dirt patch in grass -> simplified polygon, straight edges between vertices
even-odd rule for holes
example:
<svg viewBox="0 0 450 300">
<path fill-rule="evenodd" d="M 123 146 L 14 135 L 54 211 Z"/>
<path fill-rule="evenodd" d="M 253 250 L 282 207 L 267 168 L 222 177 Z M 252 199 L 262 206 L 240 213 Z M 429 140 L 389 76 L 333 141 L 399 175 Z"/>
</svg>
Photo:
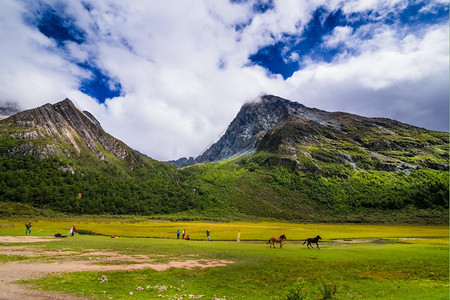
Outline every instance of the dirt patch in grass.
<svg viewBox="0 0 450 300">
<path fill-rule="evenodd" d="M 394 239 L 385 239 L 378 238 L 374 239 L 338 239 L 332 240 L 332 243 L 336 245 L 341 245 L 360 244 L 383 244 L 394 243 L 397 241 Z"/>
<path fill-rule="evenodd" d="M 170 268 L 184 268 L 188 269 L 197 268 L 204 268 L 225 266 L 233 263 L 232 261 L 220 260 L 191 259 L 183 261 L 178 261 L 172 260 L 166 263 L 156 263 L 151 257 L 144 255 L 132 255 L 122 254 L 115 251 L 86 249 L 82 252 L 68 251 L 64 249 L 53 251 L 45 251 L 43 247 L 31 245 L 11 246 L 0 246 L 0 254 L 30 257 L 34 257 L 33 261 L 17 261 L 2 263 L 0 265 L 0 283 L 1 299 L 85 299 L 78 297 L 58 293 L 36 290 L 32 289 L 28 286 L 14 283 L 20 280 L 37 278 L 56 273 L 87 271 L 111 271 L 134 270 L 150 268 L 159 271 L 164 271 Z M 20 237 L 10 237 L 0 236 L 0 243 L 27 243 L 57 240 L 56 238 Z M 38 258 L 42 255 L 42 259 Z"/>
<path fill-rule="evenodd" d="M 74 251 L 69 251 L 65 249 L 60 249 L 53 251 L 44 250 L 43 246 L 4 246 L 0 248 L 0 255 L 14 255 L 28 257 L 34 257 L 53 256 L 57 256 L 77 254 L 79 253 Z"/>
<path fill-rule="evenodd" d="M 40 242 L 57 241 L 61 239 L 59 238 L 49 237 L 31 236 L 0 236 L 0 243 L 31 243 Z"/>
</svg>

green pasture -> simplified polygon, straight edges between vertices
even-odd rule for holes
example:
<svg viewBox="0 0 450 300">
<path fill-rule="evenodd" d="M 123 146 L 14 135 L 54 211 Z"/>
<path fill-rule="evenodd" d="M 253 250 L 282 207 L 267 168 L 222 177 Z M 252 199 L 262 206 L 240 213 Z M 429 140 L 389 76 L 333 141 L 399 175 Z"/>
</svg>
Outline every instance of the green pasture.
<svg viewBox="0 0 450 300">
<path fill-rule="evenodd" d="M 65 292 L 100 299 L 158 299 L 158 294 L 165 299 L 178 299 L 183 294 L 187 300 L 190 295 L 205 295 L 204 299 L 211 299 L 214 295 L 224 299 L 315 299 L 333 298 L 340 299 L 449 299 L 449 228 L 445 226 L 397 226 L 350 224 L 324 224 L 260 223 L 211 223 L 129 222 L 116 220 L 112 221 L 79 219 L 75 220 L 32 220 L 32 235 L 48 236 L 58 232 L 66 235 L 73 224 L 83 233 L 53 242 L 39 243 L 49 250 L 59 249 L 81 251 L 88 249 L 115 251 L 125 254 L 143 254 L 156 259 L 160 263 L 176 260 L 207 260 L 218 259 L 234 262 L 224 267 L 185 269 L 172 268 L 161 272 L 150 269 L 134 271 L 96 272 L 79 272 L 49 276 L 31 281 L 40 288 Z M 0 235 L 25 235 L 25 220 L 16 221 L 0 220 Z M 319 234 L 324 238 L 320 250 L 306 249 L 301 240 Z M 270 249 L 266 242 L 271 236 L 278 236 L 284 233 L 288 238 L 283 248 Z M 192 241 L 176 240 L 176 229 L 186 229 Z M 206 229 L 210 230 L 213 242 L 206 242 Z M 104 274 L 109 279 L 103 283 L 97 280 Z M 237 231 L 241 231 L 241 243 L 236 242 Z M 8 260 L 24 259 L 19 256 Z M 122 237 L 113 239 L 109 235 Z M 288 298 L 289 294 L 297 298 Z"/>
<path fill-rule="evenodd" d="M 211 238 L 216 241 L 236 240 L 237 232 L 241 231 L 241 241 L 248 241 L 267 240 L 271 237 L 285 234 L 289 241 L 302 240 L 319 235 L 326 241 L 337 239 L 407 238 L 428 237 L 449 237 L 449 227 L 445 225 L 376 225 L 354 224 L 304 224 L 269 222 L 259 222 L 255 223 L 247 222 L 214 223 L 210 222 L 163 222 L 159 221 L 135 222 L 128 220 L 109 220 L 80 218 L 68 220 L 37 220 L 29 219 L 17 221 L 0 220 L 0 235 L 18 235 L 25 234 L 25 223 L 32 222 L 32 235 L 43 236 L 51 236 L 57 233 L 68 235 L 70 229 L 74 224 L 81 235 L 99 235 L 125 237 L 166 238 L 176 238 L 176 231 L 185 229 L 192 240 L 206 240 L 206 230 L 211 231 Z"/>
</svg>

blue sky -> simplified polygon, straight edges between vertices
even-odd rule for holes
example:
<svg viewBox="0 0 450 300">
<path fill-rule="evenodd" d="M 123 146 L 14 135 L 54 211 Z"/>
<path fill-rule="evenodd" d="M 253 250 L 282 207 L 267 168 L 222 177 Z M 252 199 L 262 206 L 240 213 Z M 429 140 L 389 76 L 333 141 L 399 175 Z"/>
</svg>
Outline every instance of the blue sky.
<svg viewBox="0 0 450 300">
<path fill-rule="evenodd" d="M 312 17 L 298 32 L 284 35 L 273 44 L 263 47 L 249 57 L 252 63 L 260 65 L 273 74 L 280 74 L 285 79 L 290 77 L 295 72 L 302 69 L 304 65 L 302 61 L 304 56 L 310 58 L 317 62 L 331 63 L 337 57 L 343 53 L 348 52 L 352 55 L 357 55 L 357 48 L 348 46 L 344 42 L 328 47 L 323 47 L 323 37 L 332 34 L 335 29 L 341 27 L 350 28 L 353 32 L 366 25 L 377 26 L 401 27 L 403 35 L 419 33 L 420 29 L 424 26 L 448 22 L 448 4 L 437 5 L 434 10 L 421 12 L 429 2 L 408 1 L 406 6 L 400 5 L 398 10 L 392 10 L 387 14 L 383 15 L 372 9 L 356 13 L 347 14 L 340 8 L 329 10 L 325 7 L 319 7 L 313 12 Z M 362 41 L 371 39 L 373 33 L 369 31 L 362 37 Z M 294 60 L 289 58 L 294 54 L 299 58 Z"/>
<path fill-rule="evenodd" d="M 82 109 L 93 113 L 109 133 L 149 156 L 162 160 L 199 155 L 208 145 L 217 140 L 237 113 L 241 105 L 262 93 L 273 94 L 314 107 L 330 111 L 344 111 L 371 117 L 387 117 L 429 129 L 448 130 L 449 68 L 448 1 L 435 0 L 431 1 L 337 1 L 263 0 L 171 1 L 167 3 L 154 1 L 87 0 L 77 1 L 39 0 L 35 1 L 3 0 L 0 4 L 0 35 L 5 42 L 1 44 L 0 104 L 17 103 L 25 109 L 70 98 Z"/>
</svg>

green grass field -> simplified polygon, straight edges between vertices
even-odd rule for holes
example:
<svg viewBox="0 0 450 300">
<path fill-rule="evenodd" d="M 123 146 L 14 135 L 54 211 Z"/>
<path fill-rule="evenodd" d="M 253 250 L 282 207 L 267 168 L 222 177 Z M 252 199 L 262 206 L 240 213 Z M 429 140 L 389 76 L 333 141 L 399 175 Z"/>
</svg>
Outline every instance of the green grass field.
<svg viewBox="0 0 450 300">
<path fill-rule="evenodd" d="M 210 223 L 130 222 L 80 219 L 59 221 L 47 220 L 32 221 L 32 235 L 48 236 L 58 232 L 66 234 L 74 223 L 81 232 L 101 234 L 97 235 L 80 234 L 55 242 L 38 243 L 50 250 L 59 249 L 79 251 L 90 249 L 116 251 L 126 254 L 143 254 L 156 259 L 162 263 L 173 260 L 204 259 L 219 259 L 235 262 L 222 267 L 186 269 L 174 268 L 159 272 L 152 269 L 133 271 L 95 272 L 76 272 L 45 277 L 31 282 L 41 288 L 88 296 L 99 299 L 157 299 L 159 294 L 166 299 L 177 299 L 182 295 L 205 295 L 204 299 L 210 299 L 214 296 L 229 299 L 302 299 L 286 297 L 289 289 L 298 291 L 290 293 L 316 299 L 331 297 L 338 299 L 449 299 L 449 230 L 447 226 L 399 226 L 348 224 L 324 224 L 260 223 Z M 25 235 L 24 221 L 0 220 L 0 235 Z M 323 237 L 320 249 L 308 250 L 301 240 L 319 234 Z M 266 243 L 271 236 L 278 236 L 284 233 L 288 238 L 283 248 L 270 248 Z M 176 240 L 176 230 L 185 228 L 192 241 Z M 212 242 L 206 242 L 205 229 L 211 230 Z M 241 244 L 236 242 L 237 231 L 241 231 Z M 97 279 L 106 274 L 108 281 L 101 283 Z M 156 286 L 165 286 L 167 290 L 157 290 Z M 14 228 L 1 226 L 6 224 L 15 224 Z M 122 236 L 112 240 L 109 235 Z M 19 260 L 24 258 L 16 257 L 8 260 Z M 145 288 L 140 291 L 135 289 L 140 286 Z M 141 238 L 137 237 L 160 237 L 156 238 Z"/>
</svg>

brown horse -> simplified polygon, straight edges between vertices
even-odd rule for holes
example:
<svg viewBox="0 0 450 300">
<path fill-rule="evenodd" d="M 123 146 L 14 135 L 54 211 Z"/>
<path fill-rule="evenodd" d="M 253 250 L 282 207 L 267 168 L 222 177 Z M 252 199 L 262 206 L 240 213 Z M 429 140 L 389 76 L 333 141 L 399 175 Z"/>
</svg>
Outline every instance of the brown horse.
<svg viewBox="0 0 450 300">
<path fill-rule="evenodd" d="M 280 244 L 280 248 L 282 248 L 283 242 L 283 240 L 287 240 L 286 236 L 284 234 L 279 237 L 274 237 L 270 238 L 268 243 L 266 244 L 270 244 L 270 247 L 274 246 L 275 249 L 275 243 L 279 243 Z"/>
<path fill-rule="evenodd" d="M 316 244 L 318 249 L 320 249 L 318 243 L 318 241 L 322 239 L 318 234 L 315 238 L 310 238 L 306 239 L 304 243 L 303 242 L 303 246 L 306 242 L 307 244 L 308 250 L 310 245 L 312 249 L 313 248 L 312 243 L 315 243 Z"/>
</svg>

